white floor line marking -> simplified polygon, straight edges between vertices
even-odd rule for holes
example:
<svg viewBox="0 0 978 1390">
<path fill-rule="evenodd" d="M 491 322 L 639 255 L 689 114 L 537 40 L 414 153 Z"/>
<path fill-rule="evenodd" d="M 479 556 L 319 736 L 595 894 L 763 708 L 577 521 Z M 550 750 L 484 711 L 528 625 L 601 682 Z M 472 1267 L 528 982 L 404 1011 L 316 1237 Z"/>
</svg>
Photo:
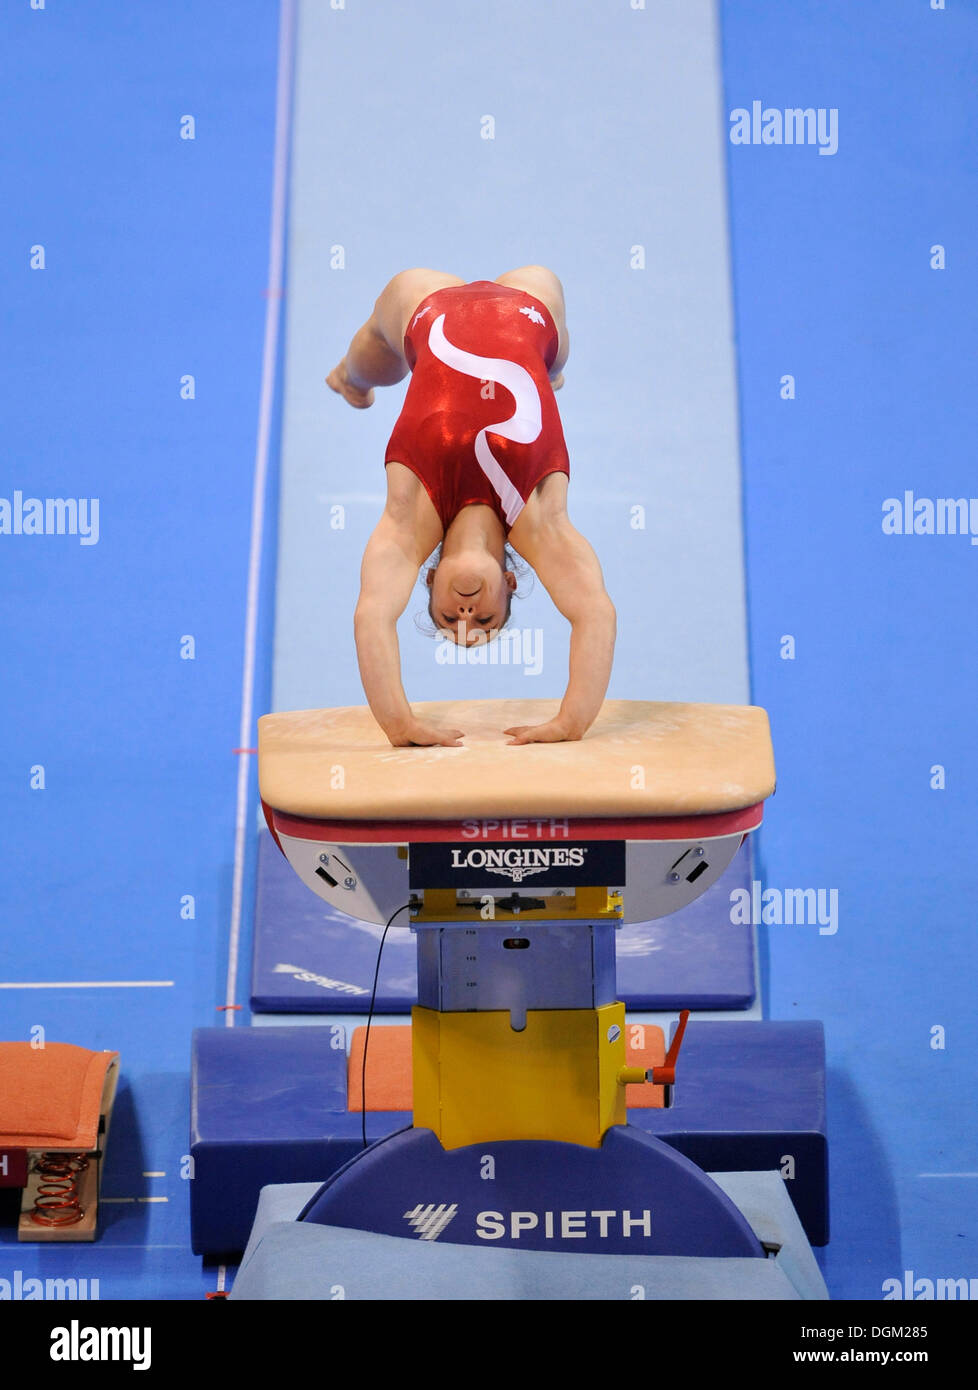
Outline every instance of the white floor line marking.
<svg viewBox="0 0 978 1390">
<path fill-rule="evenodd" d="M 181 1251 L 189 1255 L 191 1250 L 188 1244 L 150 1243 L 134 1243 L 110 1242 L 101 1234 L 98 1242 L 100 1254 L 115 1251 Z M 24 1251 L 24 1246 L 19 1244 L 5 1247 L 15 1252 Z M 198 1256 L 197 1262 L 206 1277 L 207 1267 Z M 75 1248 L 91 1249 L 89 1245 L 82 1247 L 82 1243 L 76 1243 Z M 63 1253 L 63 1246 L 58 1242 L 57 1249 L 58 1254 Z M 172 1267 L 168 1272 L 172 1273 Z M 48 1248 L 46 1244 L 43 1248 Z"/>
<path fill-rule="evenodd" d="M 167 1196 L 140 1196 L 136 1197 L 100 1197 L 102 1203 L 118 1204 L 133 1203 L 168 1203 L 169 1199 Z"/>
<path fill-rule="evenodd" d="M 973 1172 L 946 1172 L 942 1173 L 936 1172 L 926 1172 L 916 1175 L 920 1178 L 978 1178 L 978 1171 Z"/>
<path fill-rule="evenodd" d="M 62 981 L 40 982 L 0 982 L 0 989 L 85 988 L 112 988 L 173 987 L 175 982 L 170 980 L 119 981 L 104 980 L 102 981 Z"/>
<path fill-rule="evenodd" d="M 272 201 L 261 387 L 253 485 L 239 746 L 247 749 L 252 729 L 259 589 L 269 445 L 274 402 L 275 370 L 281 313 L 288 154 L 295 10 L 294 0 L 282 0 L 279 32 Z M 241 753 L 238 765 L 232 898 L 225 996 L 225 1026 L 233 1028 L 240 938 L 243 883 L 246 854 L 246 834 L 250 755 Z"/>
</svg>

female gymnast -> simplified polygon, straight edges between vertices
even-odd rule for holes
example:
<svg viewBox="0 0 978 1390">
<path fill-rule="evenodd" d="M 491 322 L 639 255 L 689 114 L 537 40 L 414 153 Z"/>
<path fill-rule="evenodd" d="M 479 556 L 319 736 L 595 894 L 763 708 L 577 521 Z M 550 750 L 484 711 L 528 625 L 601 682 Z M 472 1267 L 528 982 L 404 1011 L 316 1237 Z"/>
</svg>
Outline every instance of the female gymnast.
<svg viewBox="0 0 978 1390">
<path fill-rule="evenodd" d="M 411 370 L 412 379 L 386 451 L 387 497 L 385 509 L 364 553 L 354 626 L 360 674 L 370 708 L 392 744 L 458 746 L 465 732 L 420 720 L 413 714 L 402 686 L 396 625 L 424 562 L 441 543 L 439 562 L 428 569 L 429 612 L 439 628 L 463 646 L 493 639 L 507 621 L 516 578 L 505 562 L 506 543 L 535 570 L 558 610 L 571 622 L 569 681 L 557 716 L 544 724 L 505 729 L 516 744 L 579 740 L 598 714 L 609 683 L 617 619 L 592 548 L 567 517 L 568 458 L 553 391 L 561 387 L 568 348 L 563 292 L 558 277 L 542 266 L 527 266 L 490 281 L 465 282 L 454 275 L 419 268 L 400 272 L 386 286 L 345 356 L 325 380 L 354 407 L 363 409 L 373 404 L 374 387 L 398 383 Z"/>
</svg>

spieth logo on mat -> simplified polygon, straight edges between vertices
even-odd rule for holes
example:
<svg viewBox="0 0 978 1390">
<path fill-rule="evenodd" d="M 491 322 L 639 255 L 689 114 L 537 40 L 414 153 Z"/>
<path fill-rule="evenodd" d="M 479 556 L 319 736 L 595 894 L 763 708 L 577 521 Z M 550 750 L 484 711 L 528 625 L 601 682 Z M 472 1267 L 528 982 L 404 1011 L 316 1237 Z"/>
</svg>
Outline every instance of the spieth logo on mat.
<svg viewBox="0 0 978 1390">
<path fill-rule="evenodd" d="M 419 1239 L 435 1241 L 457 1214 L 457 1204 L 424 1205 L 419 1203 L 416 1207 L 404 1214 L 404 1218 L 409 1221 L 416 1232 Z"/>
<path fill-rule="evenodd" d="M 652 1210 L 647 1208 L 635 1214 L 629 1210 L 607 1210 L 511 1211 L 507 1214 L 495 1211 L 480 1212 L 476 1218 L 476 1235 L 483 1240 L 508 1239 L 513 1242 L 519 1241 L 525 1233 L 536 1232 L 536 1239 L 557 1240 L 592 1237 L 607 1239 L 620 1231 L 622 1237 L 630 1239 L 637 1234 L 647 1239 L 652 1237 Z"/>
<path fill-rule="evenodd" d="M 478 869 L 505 876 L 517 884 L 529 876 L 552 869 L 577 868 L 584 864 L 586 848 L 554 847 L 519 847 L 453 849 L 451 853 L 451 869 L 456 870 Z"/>
</svg>

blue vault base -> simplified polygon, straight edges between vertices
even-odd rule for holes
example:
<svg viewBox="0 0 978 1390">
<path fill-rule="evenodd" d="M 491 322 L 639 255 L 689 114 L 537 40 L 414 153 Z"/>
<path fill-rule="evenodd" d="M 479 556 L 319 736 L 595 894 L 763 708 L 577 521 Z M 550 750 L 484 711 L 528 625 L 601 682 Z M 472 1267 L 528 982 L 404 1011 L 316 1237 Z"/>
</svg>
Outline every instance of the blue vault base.
<svg viewBox="0 0 978 1390">
<path fill-rule="evenodd" d="M 708 1174 L 742 1214 L 767 1252 L 767 1258 L 659 1256 L 589 1254 L 461 1245 L 313 1224 L 296 1219 L 322 1189 L 318 1183 L 267 1186 L 262 1191 L 252 1232 L 230 1295 L 231 1300 L 325 1300 L 352 1299 L 420 1301 L 647 1300 L 735 1300 L 748 1301 L 827 1300 L 826 1287 L 779 1172 L 728 1172 Z"/>
<path fill-rule="evenodd" d="M 346 1033 L 336 1026 L 197 1030 L 193 1046 L 191 1153 L 195 1164 L 190 1196 L 193 1250 L 209 1256 L 245 1248 L 262 1187 L 326 1180 L 361 1152 L 361 1114 L 348 1110 Z M 671 1108 L 629 1111 L 629 1124 L 669 1144 L 707 1172 L 781 1171 L 811 1245 L 822 1245 L 828 1238 L 828 1160 L 826 1136 L 824 1038 L 820 1023 L 741 1020 L 731 1023 L 690 1020 Z M 369 1112 L 365 1120 L 369 1142 L 411 1125 L 410 1112 Z"/>
<path fill-rule="evenodd" d="M 613 1125 L 597 1147 L 545 1140 L 490 1140 L 446 1150 L 429 1128 L 408 1127 L 375 1143 L 327 1179 L 300 1218 L 304 1222 L 460 1244 L 585 1253 L 765 1258 L 763 1249 L 740 1210 L 699 1166 L 668 1145 L 630 1125 Z"/>
</svg>

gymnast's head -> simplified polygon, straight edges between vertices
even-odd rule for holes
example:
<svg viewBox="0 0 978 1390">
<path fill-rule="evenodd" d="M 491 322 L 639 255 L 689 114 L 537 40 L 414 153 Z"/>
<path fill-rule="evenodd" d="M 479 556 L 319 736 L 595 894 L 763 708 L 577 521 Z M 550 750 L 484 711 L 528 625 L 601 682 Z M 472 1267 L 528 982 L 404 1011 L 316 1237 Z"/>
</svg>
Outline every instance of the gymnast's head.
<svg viewBox="0 0 978 1390">
<path fill-rule="evenodd" d="M 433 556 L 424 577 L 429 596 L 428 613 L 437 630 L 458 643 L 471 646 L 491 640 L 509 621 L 512 599 L 518 585 L 512 555 L 506 549 L 501 561 L 487 549 L 462 549 L 445 556 L 440 550 Z"/>
</svg>

